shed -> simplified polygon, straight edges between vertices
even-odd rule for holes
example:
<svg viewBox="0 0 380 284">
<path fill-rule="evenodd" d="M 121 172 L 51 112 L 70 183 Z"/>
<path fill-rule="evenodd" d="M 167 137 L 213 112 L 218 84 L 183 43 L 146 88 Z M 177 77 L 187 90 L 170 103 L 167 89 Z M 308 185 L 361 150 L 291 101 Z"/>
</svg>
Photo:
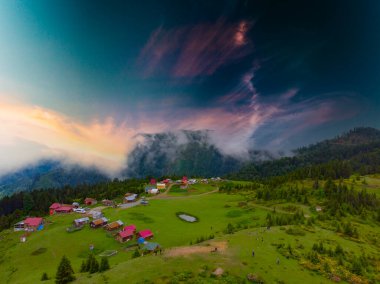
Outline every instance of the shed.
<svg viewBox="0 0 380 284">
<path fill-rule="evenodd" d="M 14 225 L 14 231 L 21 231 L 25 229 L 25 226 L 24 221 L 21 221 L 17 223 Z"/>
<path fill-rule="evenodd" d="M 90 221 L 88 217 L 84 217 L 82 218 L 76 219 L 73 221 L 74 225 L 74 226 L 79 227 L 84 225 L 88 223 L 90 222 L 88 221 Z"/>
<path fill-rule="evenodd" d="M 90 223 L 90 227 L 95 228 L 101 227 L 107 224 L 108 220 L 107 218 L 103 217 L 95 220 L 94 220 Z"/>
<path fill-rule="evenodd" d="M 105 226 L 105 230 L 106 229 L 109 231 L 115 230 L 121 227 L 122 225 L 123 227 L 123 222 L 120 220 L 116 221 L 110 223 Z"/>
<path fill-rule="evenodd" d="M 145 239 L 149 239 L 153 238 L 154 235 L 153 234 L 150 230 L 146 229 L 147 230 L 143 230 L 138 233 L 138 236 L 143 238 Z"/>
<path fill-rule="evenodd" d="M 160 245 L 157 243 L 150 242 L 146 242 L 143 248 L 143 251 L 147 253 L 150 253 L 160 251 L 161 249 Z"/>
</svg>

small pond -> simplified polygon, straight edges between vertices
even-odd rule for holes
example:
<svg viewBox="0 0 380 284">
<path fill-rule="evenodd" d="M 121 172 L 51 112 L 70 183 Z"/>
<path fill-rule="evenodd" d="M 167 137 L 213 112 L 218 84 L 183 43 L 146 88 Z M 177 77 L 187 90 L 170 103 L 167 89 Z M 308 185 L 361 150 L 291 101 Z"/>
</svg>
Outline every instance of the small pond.
<svg viewBox="0 0 380 284">
<path fill-rule="evenodd" d="M 177 214 L 178 217 L 183 220 L 187 222 L 194 223 L 192 222 L 196 222 L 199 220 L 195 217 L 184 213 L 179 213 L 181 214 Z"/>
</svg>

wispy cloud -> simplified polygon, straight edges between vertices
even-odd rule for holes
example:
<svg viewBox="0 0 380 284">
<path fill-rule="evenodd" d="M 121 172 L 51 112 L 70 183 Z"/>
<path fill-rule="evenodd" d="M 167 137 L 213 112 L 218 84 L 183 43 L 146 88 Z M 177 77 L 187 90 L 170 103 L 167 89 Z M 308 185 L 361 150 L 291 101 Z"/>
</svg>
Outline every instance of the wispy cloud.
<svg viewBox="0 0 380 284">
<path fill-rule="evenodd" d="M 0 103 L 0 135 L 2 138 L 0 142 L 0 149 L 7 158 L 1 161 L 0 170 L 12 169 L 29 162 L 34 162 L 38 158 L 58 158 L 87 165 L 93 165 L 107 171 L 111 174 L 115 174 L 125 163 L 125 154 L 129 149 L 133 148 L 133 141 L 129 139 L 135 135 L 135 131 L 124 124 L 118 125 L 110 118 L 103 121 L 99 121 L 95 120 L 90 123 L 83 123 L 75 120 L 55 111 L 36 106 L 31 106 L 24 104 L 12 103 L 2 100 Z M 22 149 L 22 156 L 15 148 L 16 144 L 18 149 Z M 5 154 L 7 149 L 12 151 Z"/>
<path fill-rule="evenodd" d="M 144 76 L 148 77 L 154 75 L 165 75 L 180 78 L 186 78 L 206 75 L 212 75 L 218 68 L 235 60 L 243 57 L 252 52 L 253 48 L 252 42 L 248 39 L 247 34 L 253 23 L 246 21 L 242 21 L 234 23 L 230 23 L 224 20 L 220 20 L 214 23 L 203 23 L 192 26 L 188 26 L 171 29 L 165 29 L 161 27 L 154 31 L 146 44 L 142 50 L 138 59 L 138 64 L 142 69 Z"/>
</svg>

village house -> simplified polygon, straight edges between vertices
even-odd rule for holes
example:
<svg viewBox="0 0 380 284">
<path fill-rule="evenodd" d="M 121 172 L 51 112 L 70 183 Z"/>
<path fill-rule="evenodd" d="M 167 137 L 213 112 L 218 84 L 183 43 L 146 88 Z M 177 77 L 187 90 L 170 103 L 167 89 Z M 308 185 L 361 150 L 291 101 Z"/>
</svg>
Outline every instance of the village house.
<svg viewBox="0 0 380 284">
<path fill-rule="evenodd" d="M 146 229 L 147 230 L 143 230 L 138 233 L 138 237 L 143 238 L 145 241 L 145 239 L 149 239 L 153 238 L 154 235 L 153 234 L 150 230 Z"/>
<path fill-rule="evenodd" d="M 145 193 L 150 193 L 151 190 L 156 188 L 154 187 L 156 186 L 151 185 L 147 185 L 146 187 L 145 185 Z"/>
<path fill-rule="evenodd" d="M 43 218 L 41 217 L 28 217 L 22 222 L 24 222 L 24 226 L 26 231 L 32 231 L 41 230 L 43 227 Z"/>
<path fill-rule="evenodd" d="M 83 226 L 88 223 L 90 222 L 88 221 L 90 221 L 88 217 L 82 217 L 84 218 L 75 219 L 73 222 L 73 223 L 75 227 L 79 227 Z"/>
<path fill-rule="evenodd" d="M 124 231 L 119 232 L 116 237 L 117 240 L 122 243 L 123 242 L 125 242 L 133 239 L 134 235 L 134 232 L 130 230 L 122 230 Z"/>
<path fill-rule="evenodd" d="M 150 181 L 151 186 L 152 185 L 156 185 L 157 182 L 156 179 L 152 178 Z"/>
<path fill-rule="evenodd" d="M 106 206 L 113 206 L 114 205 L 114 201 L 106 199 L 103 199 L 102 202 L 103 205 Z"/>
<path fill-rule="evenodd" d="M 92 221 L 91 223 L 90 221 L 90 227 L 93 228 L 98 228 L 103 226 L 107 224 L 108 223 L 108 219 L 104 217 L 97 219 Z"/>
<path fill-rule="evenodd" d="M 116 221 L 110 223 L 105 226 L 105 229 L 109 231 L 112 231 L 118 229 L 123 226 L 123 222 L 120 220 Z"/>
<path fill-rule="evenodd" d="M 67 213 L 71 213 L 73 211 L 73 207 L 70 205 L 64 205 L 60 207 L 59 206 L 56 210 L 55 208 L 55 213 L 59 214 L 63 213 L 63 214 Z"/>
<path fill-rule="evenodd" d="M 92 198 L 86 198 L 84 201 L 85 204 L 91 206 L 89 205 L 93 205 L 97 204 L 97 200 L 96 200 Z"/>
<path fill-rule="evenodd" d="M 71 205 L 62 204 L 58 203 L 53 203 L 49 208 L 49 214 L 52 215 L 58 213 L 69 213 L 73 211 L 73 206 Z"/>
<path fill-rule="evenodd" d="M 166 184 L 164 183 L 157 183 L 157 189 L 162 190 L 164 190 L 166 188 Z"/>
<path fill-rule="evenodd" d="M 136 232 L 136 226 L 133 224 L 130 225 L 126 226 L 123 228 L 123 231 L 128 231 L 126 230 L 131 231 L 132 231 L 134 235 Z"/>
<path fill-rule="evenodd" d="M 146 242 L 143 248 L 142 249 L 143 253 L 141 254 L 145 255 L 143 254 L 153 253 L 157 254 L 157 252 L 161 252 L 162 251 L 161 246 L 157 243 L 150 242 Z"/>
<path fill-rule="evenodd" d="M 104 217 L 101 211 L 95 210 L 90 210 L 86 215 L 86 216 L 91 217 L 95 220 L 95 219 L 99 219 L 103 217 Z"/>
<path fill-rule="evenodd" d="M 123 200 L 124 203 L 135 202 L 137 198 L 138 195 L 136 194 L 129 194 L 125 196 Z"/>
<path fill-rule="evenodd" d="M 21 231 L 25 230 L 25 226 L 24 221 L 21 221 L 15 224 L 14 225 L 14 231 Z"/>
</svg>

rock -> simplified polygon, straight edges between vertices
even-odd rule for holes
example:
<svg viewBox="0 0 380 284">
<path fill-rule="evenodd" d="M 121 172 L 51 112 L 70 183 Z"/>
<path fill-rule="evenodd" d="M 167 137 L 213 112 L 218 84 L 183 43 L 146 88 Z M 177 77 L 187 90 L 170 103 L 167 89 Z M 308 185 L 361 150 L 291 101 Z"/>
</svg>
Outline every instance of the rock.
<svg viewBox="0 0 380 284">
<path fill-rule="evenodd" d="M 219 276 L 223 275 L 224 271 L 222 268 L 219 267 L 215 269 L 216 270 L 212 272 L 212 274 L 218 277 L 221 277 Z"/>
</svg>

